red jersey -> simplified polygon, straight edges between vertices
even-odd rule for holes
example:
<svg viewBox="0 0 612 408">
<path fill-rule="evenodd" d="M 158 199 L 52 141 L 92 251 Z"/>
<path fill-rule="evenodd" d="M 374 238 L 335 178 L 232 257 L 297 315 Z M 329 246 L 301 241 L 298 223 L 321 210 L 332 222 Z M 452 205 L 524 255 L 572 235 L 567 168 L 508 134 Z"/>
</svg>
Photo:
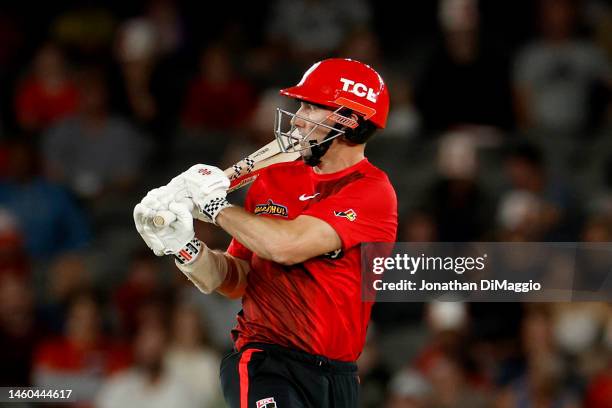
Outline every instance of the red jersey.
<svg viewBox="0 0 612 408">
<path fill-rule="evenodd" d="M 327 222 L 338 234 L 342 242 L 341 250 L 310 259 L 300 264 L 286 266 L 260 258 L 234 239 L 227 250 L 232 255 L 250 262 L 251 269 L 242 303 L 243 308 L 237 317 L 237 325 L 232 333 L 237 350 L 252 342 L 272 343 L 341 361 L 355 361 L 362 351 L 372 306 L 371 302 L 361 302 L 361 267 L 360 242 L 395 242 L 397 226 L 397 201 L 395 192 L 385 173 L 364 159 L 351 167 L 332 174 L 318 174 L 301 161 L 277 164 L 265 169 L 250 188 L 245 204 L 245 209 L 259 216 L 277 217 L 290 220 L 300 215 L 312 216 Z"/>
</svg>

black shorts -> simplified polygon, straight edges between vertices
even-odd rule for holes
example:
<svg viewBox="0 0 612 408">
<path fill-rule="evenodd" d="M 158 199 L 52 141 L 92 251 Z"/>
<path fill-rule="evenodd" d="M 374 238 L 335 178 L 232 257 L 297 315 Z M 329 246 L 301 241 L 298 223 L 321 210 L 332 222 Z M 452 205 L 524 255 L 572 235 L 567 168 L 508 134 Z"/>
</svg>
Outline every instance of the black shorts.
<svg viewBox="0 0 612 408">
<path fill-rule="evenodd" d="M 241 351 L 228 354 L 221 363 L 221 381 L 224 397 L 230 408 L 352 408 L 358 406 L 359 383 L 356 364 L 331 360 L 323 357 L 270 344 L 252 343 L 244 347 Z"/>
</svg>

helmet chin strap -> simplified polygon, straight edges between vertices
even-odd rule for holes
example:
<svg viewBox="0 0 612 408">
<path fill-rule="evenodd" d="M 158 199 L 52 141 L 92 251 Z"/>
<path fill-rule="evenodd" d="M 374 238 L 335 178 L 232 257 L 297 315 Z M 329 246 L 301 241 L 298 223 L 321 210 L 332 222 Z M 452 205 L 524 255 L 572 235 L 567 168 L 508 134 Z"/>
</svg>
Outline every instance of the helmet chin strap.
<svg viewBox="0 0 612 408">
<path fill-rule="evenodd" d="M 324 139 L 324 141 L 317 145 L 315 141 L 309 141 L 310 147 L 309 149 L 310 153 L 309 155 L 303 155 L 302 158 L 308 166 L 314 167 L 320 164 L 322 157 L 326 154 L 330 147 L 334 139 L 339 137 L 343 137 L 343 135 L 331 135 L 334 133 L 330 131 Z M 344 126 L 338 123 L 336 123 L 332 128 L 343 131 L 346 131 Z"/>
<path fill-rule="evenodd" d="M 315 141 L 308 141 L 311 145 L 309 149 L 310 153 L 309 155 L 303 155 L 302 158 L 306 165 L 313 167 L 317 166 L 321 163 L 321 159 L 325 154 L 327 152 L 333 141 L 333 139 L 329 139 L 330 135 L 328 135 L 323 142 L 317 145 Z"/>
</svg>

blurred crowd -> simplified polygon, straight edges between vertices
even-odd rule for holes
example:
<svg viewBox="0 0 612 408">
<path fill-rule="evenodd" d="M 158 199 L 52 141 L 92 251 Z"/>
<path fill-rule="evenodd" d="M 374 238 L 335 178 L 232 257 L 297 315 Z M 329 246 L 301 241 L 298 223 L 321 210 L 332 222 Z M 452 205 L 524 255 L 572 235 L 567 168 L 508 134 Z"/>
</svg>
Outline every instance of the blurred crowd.
<svg viewBox="0 0 612 408">
<path fill-rule="evenodd" d="M 166 0 L 135 1 L 39 2 L 25 1 L 0 6 L 0 381 L 1 386 L 49 386 L 73 389 L 81 407 L 223 407 L 217 373 L 221 357 L 232 348 L 229 334 L 241 305 L 216 295 L 204 296 L 177 271 L 170 259 L 154 257 L 134 230 L 131 211 L 143 195 L 197 162 L 226 167 L 273 138 L 274 108 L 295 109 L 277 90 L 298 82 L 301 73 L 317 59 L 348 56 L 370 64 L 384 76 L 391 93 L 389 126 L 367 145 L 368 159 L 388 173 L 397 191 L 400 211 L 399 241 L 530 241 L 609 242 L 612 237 L 612 5 L 604 0 L 442 0 L 396 3 L 361 0 L 286 0 L 208 5 Z M 608 303 L 523 304 L 507 303 L 382 303 L 375 305 L 366 347 L 359 361 L 363 406 L 393 408 L 450 407 L 612 407 L 612 306 Z M 212 248 L 225 248 L 230 237 L 211 226 L 197 224 L 197 235 Z M 245 195 L 240 191 L 230 199 L 239 204 Z"/>
</svg>

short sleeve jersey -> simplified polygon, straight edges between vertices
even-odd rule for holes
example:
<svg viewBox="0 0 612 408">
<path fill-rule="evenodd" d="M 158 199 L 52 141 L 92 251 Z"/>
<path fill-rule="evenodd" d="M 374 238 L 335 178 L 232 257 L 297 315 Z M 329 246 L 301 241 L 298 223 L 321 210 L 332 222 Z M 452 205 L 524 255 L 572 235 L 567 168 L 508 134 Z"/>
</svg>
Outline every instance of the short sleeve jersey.
<svg viewBox="0 0 612 408">
<path fill-rule="evenodd" d="M 252 342 L 272 343 L 341 361 L 356 361 L 363 347 L 372 306 L 371 302 L 361 302 L 361 257 L 360 244 L 366 242 L 394 242 L 397 229 L 397 201 L 395 192 L 385 173 L 364 159 L 356 164 L 339 172 L 319 175 L 301 161 L 273 165 L 263 171 L 251 187 L 246 199 L 245 208 L 256 215 L 290 220 L 302 215 L 315 217 L 329 224 L 339 236 L 343 245 L 339 250 L 310 259 L 302 263 L 288 266 L 260 258 L 234 239 L 228 249 L 229 253 L 250 263 L 251 269 L 236 326 L 232 333 L 237 350 Z"/>
</svg>

